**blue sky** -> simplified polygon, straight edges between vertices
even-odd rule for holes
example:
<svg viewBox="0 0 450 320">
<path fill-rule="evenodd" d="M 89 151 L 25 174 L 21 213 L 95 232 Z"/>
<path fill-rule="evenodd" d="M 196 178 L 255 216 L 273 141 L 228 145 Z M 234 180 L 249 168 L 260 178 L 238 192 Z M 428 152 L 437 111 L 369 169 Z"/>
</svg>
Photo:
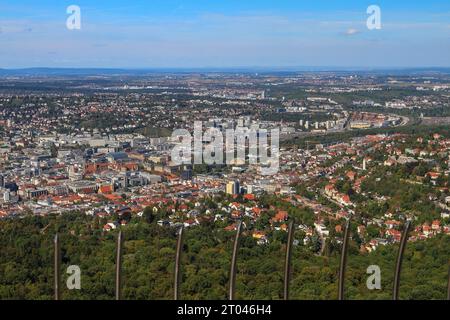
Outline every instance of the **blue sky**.
<svg viewBox="0 0 450 320">
<path fill-rule="evenodd" d="M 333 0 L 113 0 L 96 1 L 92 0 L 15 0 L 0 0 L 0 68 L 43 67 L 118 67 L 125 68 L 190 67 L 294 66 L 377 67 L 405 67 L 450 66 L 450 0 L 374 0 L 370 1 L 360 0 L 343 1 Z M 67 30 L 66 25 L 67 15 L 66 8 L 70 5 L 78 5 L 81 9 L 81 30 Z M 367 30 L 367 7 L 374 4 L 381 8 L 382 30 Z"/>
</svg>

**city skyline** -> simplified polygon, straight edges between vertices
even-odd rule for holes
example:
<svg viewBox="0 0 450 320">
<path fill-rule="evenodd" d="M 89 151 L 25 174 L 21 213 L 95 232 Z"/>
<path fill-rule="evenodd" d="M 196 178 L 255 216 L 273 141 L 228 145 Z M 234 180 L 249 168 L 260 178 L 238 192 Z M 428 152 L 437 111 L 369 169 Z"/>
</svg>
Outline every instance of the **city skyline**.
<svg viewBox="0 0 450 320">
<path fill-rule="evenodd" d="M 111 299 L 142 300 L 168 300 L 174 297 L 189 300 L 262 300 L 266 299 L 315 300 L 378 300 L 382 299 L 443 300 L 447 292 L 450 230 L 450 73 L 318 72 L 290 73 L 128 73 L 79 73 L 70 78 L 51 69 L 45 76 L 35 78 L 31 72 L 0 78 L 0 241 L 4 244 L 0 264 L 0 299 L 46 300 Z M 395 259 L 406 245 L 400 290 L 392 276 Z M 342 277 L 348 251 L 348 272 Z M 117 251 L 115 267 L 112 254 L 115 244 Z M 287 269 L 288 250 L 293 256 Z M 64 286 L 63 274 L 70 274 Z"/>
</svg>

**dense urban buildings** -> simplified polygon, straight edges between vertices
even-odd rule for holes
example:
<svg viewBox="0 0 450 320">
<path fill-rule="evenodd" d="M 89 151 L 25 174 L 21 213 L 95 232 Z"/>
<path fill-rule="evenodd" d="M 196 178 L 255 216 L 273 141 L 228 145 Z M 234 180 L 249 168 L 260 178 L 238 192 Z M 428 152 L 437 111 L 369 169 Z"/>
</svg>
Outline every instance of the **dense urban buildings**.
<svg viewBox="0 0 450 320">
<path fill-rule="evenodd" d="M 38 75 L 22 77 L 8 75 L 0 78 L 0 215 L 2 224 L 38 217 L 47 223 L 38 229 L 43 233 L 56 227 L 53 219 L 84 218 L 75 229 L 69 230 L 73 237 L 95 236 L 106 241 L 117 230 L 131 232 L 140 225 L 149 223 L 174 235 L 181 226 L 195 233 L 207 232 L 228 235 L 236 231 L 239 221 L 243 221 L 245 238 L 256 247 L 270 249 L 285 242 L 289 221 L 295 221 L 294 249 L 306 254 L 331 259 L 339 254 L 345 222 L 351 218 L 353 226 L 351 238 L 356 254 L 373 256 L 400 243 L 402 229 L 406 221 L 412 221 L 413 227 L 407 240 L 411 243 L 434 241 L 448 242 L 450 231 L 450 135 L 449 124 L 450 75 L 444 71 L 430 75 L 375 75 L 363 72 L 295 73 L 240 74 L 214 73 L 130 75 L 122 76 L 106 75 L 100 80 L 83 77 Z M 243 141 L 246 157 L 227 163 L 174 163 L 172 151 L 179 142 L 176 130 L 185 129 L 191 134 L 197 121 L 202 122 L 200 150 L 207 150 L 214 142 L 205 135 L 210 127 L 225 135 L 227 131 L 241 128 L 280 129 L 278 170 L 270 175 L 262 175 L 259 167 L 264 165 L 259 157 L 251 160 L 249 150 L 252 145 L 247 136 Z M 203 297 L 221 298 L 223 294 L 215 292 Z"/>
<path fill-rule="evenodd" d="M 245 0 L 59 1 L 7 0 L 0 2 L 0 300 L 110 300 L 111 307 L 69 308 L 51 314 L 108 317 L 135 314 L 140 306 L 158 317 L 182 319 L 287 318 L 312 313 L 321 317 L 378 315 L 392 317 L 391 310 L 371 305 L 358 313 L 351 302 L 337 306 L 330 300 L 442 300 L 450 298 L 450 0 L 370 1 Z M 427 318 L 437 305 L 392 303 L 403 319 L 421 313 Z M 27 309 L 46 316 L 49 310 L 37 310 L 41 303 L 33 303 L 32 308 L 11 306 L 14 316 Z M 144 300 L 148 302 L 123 305 L 113 300 Z"/>
</svg>

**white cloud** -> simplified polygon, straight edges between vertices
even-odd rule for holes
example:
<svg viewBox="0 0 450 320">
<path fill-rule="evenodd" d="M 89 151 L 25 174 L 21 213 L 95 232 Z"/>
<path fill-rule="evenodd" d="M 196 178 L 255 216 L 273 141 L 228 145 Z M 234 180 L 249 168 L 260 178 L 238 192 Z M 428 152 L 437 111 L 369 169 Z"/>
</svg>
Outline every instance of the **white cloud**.
<svg viewBox="0 0 450 320">
<path fill-rule="evenodd" d="M 354 35 L 359 33 L 360 32 L 356 29 L 354 28 L 350 28 L 346 30 L 345 34 L 349 36 Z"/>
</svg>

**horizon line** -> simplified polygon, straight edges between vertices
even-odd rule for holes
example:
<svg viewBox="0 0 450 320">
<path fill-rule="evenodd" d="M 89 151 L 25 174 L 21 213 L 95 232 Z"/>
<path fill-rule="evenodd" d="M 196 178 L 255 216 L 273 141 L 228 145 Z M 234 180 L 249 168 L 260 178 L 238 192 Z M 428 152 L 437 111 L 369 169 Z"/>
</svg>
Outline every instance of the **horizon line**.
<svg viewBox="0 0 450 320">
<path fill-rule="evenodd" d="M 15 72 L 38 71 L 65 71 L 92 71 L 96 70 L 100 71 L 143 72 L 166 71 L 208 71 L 212 72 L 217 71 L 265 71 L 290 72 L 303 71 L 301 72 L 316 71 L 329 72 L 338 71 L 342 72 L 349 71 L 349 72 L 356 71 L 412 71 L 416 70 L 429 71 L 450 70 L 450 66 L 329 66 L 323 65 L 325 66 L 233 66 L 227 67 L 211 66 L 189 67 L 172 67 L 168 66 L 164 67 L 47 67 L 0 67 L 0 72 Z"/>
</svg>

